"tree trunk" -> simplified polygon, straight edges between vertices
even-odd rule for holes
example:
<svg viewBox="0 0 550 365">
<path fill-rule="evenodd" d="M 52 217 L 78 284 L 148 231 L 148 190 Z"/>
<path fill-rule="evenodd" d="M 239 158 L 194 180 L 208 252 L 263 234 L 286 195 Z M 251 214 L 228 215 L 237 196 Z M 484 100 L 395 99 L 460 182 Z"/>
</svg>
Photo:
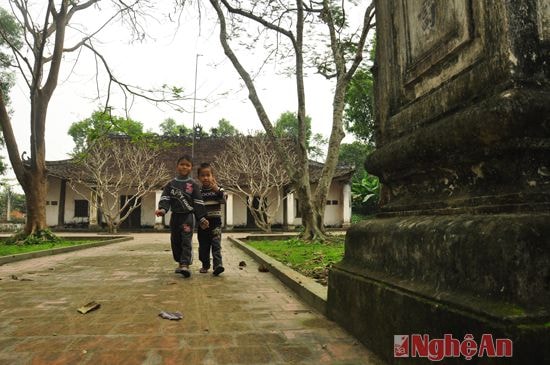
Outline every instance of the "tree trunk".
<svg viewBox="0 0 550 365">
<path fill-rule="evenodd" d="M 321 175 L 319 179 L 313 200 L 316 213 L 321 217 L 322 222 L 326 205 L 326 201 L 332 180 L 335 173 L 339 155 L 339 149 L 341 142 L 345 135 L 343 127 L 343 113 L 345 105 L 345 94 L 349 81 L 344 77 L 339 76 L 337 82 L 334 94 L 333 101 L 332 131 L 330 136 L 326 159 L 323 168 Z"/>
<path fill-rule="evenodd" d="M 291 41 L 295 51 L 297 99 L 298 103 L 298 162 L 296 167 L 288 164 L 284 166 L 295 187 L 302 213 L 302 223 L 305 229 L 302 237 L 307 240 L 324 240 L 326 236 L 324 225 L 324 212 L 326 199 L 338 158 L 338 149 L 344 134 L 342 124 L 342 115 L 344 103 L 344 94 L 351 75 L 345 73 L 345 60 L 338 45 L 333 23 L 330 18 L 331 34 L 331 44 L 335 58 L 338 75 L 337 89 L 335 93 L 333 109 L 333 127 L 329 144 L 329 151 L 315 195 L 313 195 L 310 187 L 309 162 L 306 145 L 305 124 L 306 115 L 303 66 L 303 49 L 304 6 L 302 2 L 298 0 L 297 7 L 296 38 L 291 32 L 274 24 L 267 25 L 271 29 L 287 37 Z M 273 131 L 273 127 L 257 94 L 253 79 L 243 66 L 229 45 L 225 17 L 217 0 L 209 0 L 216 11 L 220 22 L 220 41 L 225 53 L 243 80 L 249 92 L 249 98 L 253 105 L 269 139 L 273 144 L 275 151 L 284 162 L 286 156 Z M 235 14 L 247 16 L 246 12 L 233 9 L 226 0 L 221 0 L 227 10 Z M 255 15 L 248 14 L 249 18 L 262 24 L 266 25 L 264 21 L 259 21 Z M 322 4 L 328 12 L 329 4 L 325 0 Z M 364 43 L 365 33 L 360 45 L 361 53 Z"/>
<path fill-rule="evenodd" d="M 117 224 L 109 220 L 107 220 L 108 233 L 117 233 Z"/>
<path fill-rule="evenodd" d="M 323 218 L 319 211 L 312 202 L 311 197 L 311 190 L 309 182 L 309 174 L 305 173 L 299 181 L 299 186 L 296 187 L 296 191 L 302 214 L 302 224 L 304 228 L 304 232 L 301 234 L 301 238 L 305 240 L 324 240 L 326 237 Z"/>
<path fill-rule="evenodd" d="M 45 171 L 41 170 L 41 171 L 36 170 L 29 174 L 28 175 L 26 188 L 24 188 L 27 211 L 27 217 L 24 231 L 25 235 L 30 235 L 47 228 L 46 219 L 46 182 L 45 184 L 46 176 Z"/>
</svg>

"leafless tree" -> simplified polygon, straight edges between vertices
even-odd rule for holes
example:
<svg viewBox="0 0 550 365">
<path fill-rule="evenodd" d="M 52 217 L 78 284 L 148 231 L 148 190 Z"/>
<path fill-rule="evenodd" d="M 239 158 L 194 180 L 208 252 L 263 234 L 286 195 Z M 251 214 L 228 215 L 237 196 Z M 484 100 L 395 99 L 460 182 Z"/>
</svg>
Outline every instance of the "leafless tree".
<svg viewBox="0 0 550 365">
<path fill-rule="evenodd" d="M 284 189 L 290 182 L 285 169 L 281 167 L 283 163 L 273 151 L 273 147 L 266 135 L 258 135 L 254 136 L 240 136 L 230 139 L 223 154 L 218 156 L 214 164 L 218 176 L 225 189 L 232 192 L 246 204 L 252 215 L 257 226 L 266 232 L 270 232 L 272 224 L 284 198 Z M 290 152 L 290 147 L 284 147 L 290 156 L 294 155 Z"/>
<path fill-rule="evenodd" d="M 141 203 L 143 197 L 161 187 L 170 177 L 169 171 L 163 164 L 159 164 L 159 156 L 162 150 L 145 141 L 133 141 L 128 138 L 116 138 L 102 137 L 94 142 L 86 153 L 75 159 L 75 167 L 71 172 L 68 182 L 72 189 L 87 200 L 99 210 L 108 226 L 110 232 L 116 232 L 118 228 Z M 121 202 L 121 196 L 127 197 Z"/>
<path fill-rule="evenodd" d="M 266 43 L 257 41 L 262 34 L 272 34 L 273 53 L 289 55 L 293 58 L 293 73 L 296 83 L 298 123 L 299 127 L 298 140 L 297 165 L 282 164 L 293 184 L 299 199 L 304 227 L 303 239 L 323 239 L 325 235 L 323 220 L 326 199 L 331 181 L 337 164 L 339 147 L 344 135 L 343 124 L 344 96 L 349 83 L 360 64 L 366 51 L 366 42 L 369 32 L 374 26 L 374 4 L 364 4 L 363 2 L 326 0 L 311 1 L 297 0 L 289 2 L 262 0 L 253 0 L 246 2 L 235 0 L 209 0 L 219 19 L 220 39 L 224 51 L 248 89 L 250 99 L 264 128 L 266 133 L 281 161 L 285 161 L 285 152 L 274 133 L 273 125 L 258 94 L 255 79 L 244 66 L 229 40 L 238 39 L 243 43 L 247 37 L 237 37 L 243 28 L 250 32 L 250 26 L 242 26 L 243 22 L 257 25 L 253 30 L 255 35 L 248 38 L 252 41 L 244 49 L 249 52 L 258 52 L 257 47 L 264 47 Z M 319 73 L 326 77 L 335 79 L 332 119 L 332 130 L 329 139 L 327 154 L 321 176 L 313 192 L 311 188 L 309 172 L 309 162 L 306 139 L 306 97 L 304 89 L 304 75 L 309 61 L 313 61 Z M 350 32 L 350 14 L 362 14 L 360 24 Z M 323 54 L 315 51 L 324 44 L 329 45 L 327 54 Z M 312 38 L 314 43 L 309 45 L 303 41 Z"/>
<path fill-rule="evenodd" d="M 91 50 L 100 64 L 104 65 L 109 76 L 109 89 L 112 83 L 116 83 L 128 93 L 134 92 L 130 85 L 122 83 L 110 71 L 106 60 L 93 44 L 97 36 L 110 23 L 121 21 L 128 24 L 134 38 L 142 39 L 146 33 L 142 26 L 144 17 L 148 16 L 150 2 L 146 0 L 46 0 L 35 2 L 24 0 L 9 0 L 11 11 L 23 32 L 23 47 L 19 47 L 11 41 L 9 36 L 0 29 L 0 36 L 11 51 L 14 57 L 13 67 L 25 82 L 29 92 L 31 110 L 30 115 L 30 151 L 21 153 L 13 131 L 10 117 L 6 109 L 7 96 L 0 92 L 0 122 L 11 164 L 17 178 L 25 193 L 27 208 L 27 220 L 24 232 L 28 235 L 46 228 L 46 169 L 45 160 L 46 148 L 45 141 L 46 119 L 49 103 L 58 84 L 60 70 L 64 65 L 67 54 L 84 50 Z M 91 29 L 91 25 L 98 19 L 105 19 L 102 23 Z M 89 27 L 74 20 L 78 18 L 90 22 Z"/>
</svg>

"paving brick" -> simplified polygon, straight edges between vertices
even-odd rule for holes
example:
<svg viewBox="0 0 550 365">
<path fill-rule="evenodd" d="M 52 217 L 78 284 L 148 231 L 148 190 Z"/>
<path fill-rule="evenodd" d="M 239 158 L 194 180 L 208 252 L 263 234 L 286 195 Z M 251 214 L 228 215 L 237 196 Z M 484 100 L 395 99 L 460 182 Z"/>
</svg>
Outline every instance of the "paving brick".
<svg viewBox="0 0 550 365">
<path fill-rule="evenodd" d="M 379 364 L 376 358 L 342 329 L 306 305 L 271 274 L 258 272 L 255 261 L 226 241 L 222 245 L 226 270 L 220 277 L 198 274 L 199 262 L 191 266 L 192 276 L 187 280 L 173 273 L 174 265 L 171 258 L 168 233 L 136 234 L 134 240 L 75 252 L 0 265 L 0 365 L 63 364 L 71 365 L 124 364 L 202 364 L 207 365 L 230 364 Z M 161 310 L 183 312 L 183 320 L 170 322 L 157 316 Z M 77 313 L 76 308 L 92 300 L 101 304 L 101 308 L 87 314 Z M 239 271 L 238 263 L 244 260 L 249 266 Z M 31 281 L 11 280 L 11 275 Z"/>
<path fill-rule="evenodd" d="M 214 356 L 217 363 L 226 365 L 233 364 L 270 364 L 274 359 L 274 355 L 270 348 L 266 346 L 248 347 L 241 346 L 235 347 L 222 348 L 214 350 Z"/>
</svg>

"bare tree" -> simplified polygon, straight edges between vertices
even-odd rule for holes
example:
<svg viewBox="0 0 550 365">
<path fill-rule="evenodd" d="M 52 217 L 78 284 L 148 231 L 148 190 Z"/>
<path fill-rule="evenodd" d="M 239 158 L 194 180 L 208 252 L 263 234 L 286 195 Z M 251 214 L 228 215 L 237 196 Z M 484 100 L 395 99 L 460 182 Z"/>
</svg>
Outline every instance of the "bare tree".
<svg viewBox="0 0 550 365">
<path fill-rule="evenodd" d="M 258 42 L 258 35 L 273 33 L 274 52 L 290 54 L 293 58 L 293 73 L 296 81 L 298 129 L 298 139 L 297 165 L 287 164 L 283 165 L 294 186 L 299 199 L 304 227 L 303 239 L 323 239 L 325 235 L 323 220 L 326 199 L 329 187 L 336 168 L 339 147 L 344 135 L 343 124 L 344 96 L 349 83 L 363 58 L 368 33 L 374 26 L 374 4 L 365 5 L 363 10 L 353 1 L 340 1 L 328 0 L 310 1 L 298 0 L 290 2 L 263 0 L 254 0 L 249 2 L 249 7 L 245 9 L 245 2 L 226 0 L 209 0 L 216 12 L 220 27 L 220 41 L 226 55 L 230 60 L 248 89 L 250 99 L 265 130 L 281 161 L 285 161 L 285 152 L 275 135 L 273 125 L 258 94 L 254 79 L 241 62 L 228 40 L 237 38 L 244 43 L 245 37 L 236 37 L 240 29 L 251 29 L 242 25 L 244 20 L 258 26 L 253 30 L 257 36 L 250 37 L 252 41 L 245 49 L 256 53 L 256 47 L 264 47 L 266 42 Z M 306 134 L 306 97 L 304 89 L 304 74 L 307 60 L 315 60 L 318 71 L 326 77 L 335 79 L 332 120 L 332 130 L 329 138 L 328 149 L 322 173 L 314 191 L 311 190 Z M 354 7 L 352 14 L 363 13 L 360 26 L 350 32 L 348 11 L 345 6 Z M 324 43 L 329 43 L 329 52 L 324 55 L 313 51 Z M 307 46 L 304 42 L 306 32 L 318 43 Z M 228 30 L 227 16 L 230 21 Z M 283 49 L 286 43 L 288 50 Z"/>
<path fill-rule="evenodd" d="M 141 199 L 146 195 L 158 189 L 171 177 L 169 171 L 163 164 L 158 162 L 161 149 L 143 141 L 133 141 L 129 138 L 116 138 L 102 137 L 94 142 L 85 154 L 75 160 L 75 168 L 71 171 L 68 182 L 72 189 L 87 200 L 99 210 L 108 226 L 110 232 L 116 232 L 121 223 L 125 221 L 134 210 L 141 205 Z M 121 197 L 125 195 L 126 199 L 121 202 Z"/>
<path fill-rule="evenodd" d="M 45 213 L 46 197 L 45 133 L 48 105 L 57 86 L 61 67 L 67 54 L 84 49 L 90 50 L 105 66 L 110 77 L 109 86 L 114 82 L 119 82 L 109 70 L 105 59 L 94 46 L 94 39 L 107 25 L 117 20 L 121 20 L 130 25 L 131 32 L 137 38 L 142 38 L 146 31 L 140 25 L 147 12 L 148 1 L 144 0 L 121 1 L 117 0 L 102 1 L 98 0 L 44 0 L 39 4 L 24 0 L 9 0 L 11 11 L 23 31 L 23 47 L 18 47 L 4 30 L 0 28 L 0 37 L 9 48 L 14 56 L 14 67 L 25 82 L 29 92 L 31 109 L 30 118 L 30 151 L 21 153 L 14 135 L 10 118 L 6 108 L 7 97 L 2 89 L 0 93 L 0 123 L 13 170 L 25 193 L 27 208 L 27 220 L 24 232 L 28 235 L 46 228 L 46 217 Z M 87 21 L 94 22 L 106 15 L 102 24 L 90 30 L 84 25 L 76 23 L 72 20 L 78 13 L 88 13 Z M 66 44 L 67 34 L 71 34 L 72 44 Z M 128 89 L 128 85 L 120 83 L 121 88 Z"/>
<path fill-rule="evenodd" d="M 254 136 L 241 136 L 230 138 L 223 155 L 218 156 L 214 164 L 220 181 L 226 190 L 232 192 L 246 204 L 252 215 L 257 226 L 266 232 L 270 232 L 274 218 L 279 209 L 284 198 L 284 189 L 290 182 L 285 169 L 281 168 L 282 162 L 277 155 L 273 153 L 273 146 L 265 135 L 258 135 Z M 290 148 L 284 148 L 290 152 Z M 287 156 L 293 156 L 291 152 Z"/>
</svg>

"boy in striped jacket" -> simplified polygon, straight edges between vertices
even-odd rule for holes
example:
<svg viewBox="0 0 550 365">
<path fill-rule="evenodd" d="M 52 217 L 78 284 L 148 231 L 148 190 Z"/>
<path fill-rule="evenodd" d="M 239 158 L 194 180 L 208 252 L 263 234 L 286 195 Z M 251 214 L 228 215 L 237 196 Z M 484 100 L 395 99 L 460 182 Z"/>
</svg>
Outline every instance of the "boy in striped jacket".
<svg viewBox="0 0 550 365">
<path fill-rule="evenodd" d="M 212 253 L 213 275 L 217 276 L 224 271 L 221 252 L 221 230 L 222 224 L 221 215 L 221 204 L 225 204 L 225 194 L 223 189 L 218 185 L 214 176 L 212 166 L 208 163 L 202 163 L 198 169 L 198 178 L 202 185 L 201 192 L 204 202 L 206 210 L 206 217 L 208 224 L 207 228 L 199 227 L 198 231 L 199 249 L 199 260 L 203 263 L 199 273 L 207 273 L 210 268 L 210 252 Z"/>
</svg>

